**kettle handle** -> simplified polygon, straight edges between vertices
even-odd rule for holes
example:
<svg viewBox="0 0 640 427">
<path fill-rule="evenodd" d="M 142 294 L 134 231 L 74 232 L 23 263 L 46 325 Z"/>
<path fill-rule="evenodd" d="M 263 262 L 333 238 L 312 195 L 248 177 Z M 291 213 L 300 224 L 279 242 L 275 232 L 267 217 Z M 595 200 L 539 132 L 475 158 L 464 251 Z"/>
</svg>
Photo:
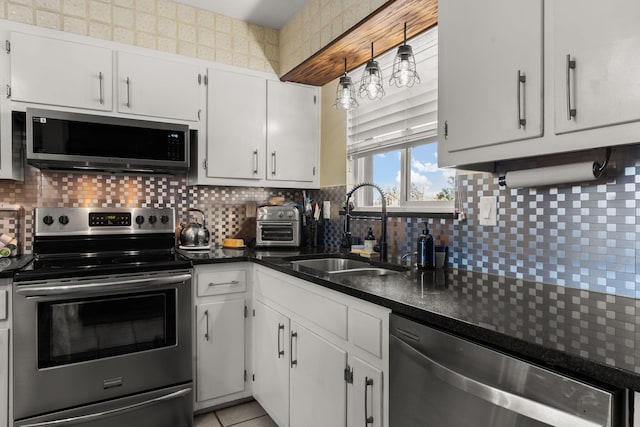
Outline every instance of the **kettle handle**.
<svg viewBox="0 0 640 427">
<path fill-rule="evenodd" d="M 200 214 L 202 218 L 202 226 L 205 227 L 205 215 L 203 211 L 199 209 L 195 208 L 188 208 L 187 211 L 190 212 L 196 212 L 200 213 Z"/>
</svg>

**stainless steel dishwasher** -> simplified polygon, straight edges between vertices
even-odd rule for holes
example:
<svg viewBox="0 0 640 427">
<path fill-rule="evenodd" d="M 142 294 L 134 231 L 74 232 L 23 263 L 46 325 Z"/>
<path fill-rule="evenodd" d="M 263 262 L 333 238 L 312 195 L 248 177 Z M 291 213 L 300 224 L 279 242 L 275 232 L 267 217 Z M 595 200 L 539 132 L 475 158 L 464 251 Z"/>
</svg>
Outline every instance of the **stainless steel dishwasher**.
<svg viewBox="0 0 640 427">
<path fill-rule="evenodd" d="M 625 390 L 605 390 L 570 378 L 396 315 L 392 313 L 390 323 L 390 427 L 504 427 L 562 426 L 571 427 L 624 426 Z"/>
</svg>

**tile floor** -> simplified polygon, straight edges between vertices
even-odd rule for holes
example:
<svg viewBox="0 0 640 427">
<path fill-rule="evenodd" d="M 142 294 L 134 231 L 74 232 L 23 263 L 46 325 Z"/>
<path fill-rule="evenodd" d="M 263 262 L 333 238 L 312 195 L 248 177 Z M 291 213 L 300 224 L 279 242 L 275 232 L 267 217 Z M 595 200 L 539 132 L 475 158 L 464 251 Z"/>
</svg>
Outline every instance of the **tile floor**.
<svg viewBox="0 0 640 427">
<path fill-rule="evenodd" d="M 277 425 L 266 413 L 259 403 L 255 401 L 249 402 L 211 412 L 196 416 L 194 422 L 194 427 L 226 427 L 230 426 L 237 427 L 277 427 Z"/>
</svg>

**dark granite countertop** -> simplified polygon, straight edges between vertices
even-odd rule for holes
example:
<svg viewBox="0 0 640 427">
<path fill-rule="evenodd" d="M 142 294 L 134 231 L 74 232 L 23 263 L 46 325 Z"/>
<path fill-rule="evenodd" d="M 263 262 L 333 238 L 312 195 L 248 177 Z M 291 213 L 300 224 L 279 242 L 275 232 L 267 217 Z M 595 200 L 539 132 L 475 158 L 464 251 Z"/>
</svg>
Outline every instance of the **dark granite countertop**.
<svg viewBox="0 0 640 427">
<path fill-rule="evenodd" d="M 33 257 L 32 255 L 23 255 L 14 257 L 0 258 L 0 278 L 12 278 L 15 272 L 23 268 L 27 265 L 32 261 Z"/>
<path fill-rule="evenodd" d="M 492 347 L 513 355 L 582 379 L 613 386 L 640 390 L 640 356 L 636 349 L 640 336 L 640 300 L 629 298 L 463 270 L 451 269 L 421 272 L 413 271 L 378 277 L 362 277 L 356 276 L 332 278 L 296 270 L 286 258 L 303 255 L 318 256 L 336 252 L 331 250 L 307 251 L 264 251 L 229 249 L 214 249 L 206 252 L 185 254 L 195 265 L 226 262 L 250 261 L 389 308 L 396 313 Z"/>
</svg>

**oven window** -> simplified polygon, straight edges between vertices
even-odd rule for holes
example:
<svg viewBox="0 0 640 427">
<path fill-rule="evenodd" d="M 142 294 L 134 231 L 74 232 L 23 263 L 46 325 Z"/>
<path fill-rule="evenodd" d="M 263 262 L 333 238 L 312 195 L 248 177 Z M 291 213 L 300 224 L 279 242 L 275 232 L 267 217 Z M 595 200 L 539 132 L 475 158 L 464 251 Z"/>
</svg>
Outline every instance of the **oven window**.
<svg viewBox="0 0 640 427">
<path fill-rule="evenodd" d="M 176 289 L 158 292 L 131 294 L 109 297 L 98 297 L 38 303 L 38 368 L 44 368 L 132 353 L 176 345 Z"/>
<path fill-rule="evenodd" d="M 263 225 L 261 234 L 262 238 L 262 241 L 269 242 L 269 241 L 278 242 L 289 242 L 293 240 L 294 229 L 290 226 L 277 226 L 273 225 L 269 226 Z"/>
</svg>

